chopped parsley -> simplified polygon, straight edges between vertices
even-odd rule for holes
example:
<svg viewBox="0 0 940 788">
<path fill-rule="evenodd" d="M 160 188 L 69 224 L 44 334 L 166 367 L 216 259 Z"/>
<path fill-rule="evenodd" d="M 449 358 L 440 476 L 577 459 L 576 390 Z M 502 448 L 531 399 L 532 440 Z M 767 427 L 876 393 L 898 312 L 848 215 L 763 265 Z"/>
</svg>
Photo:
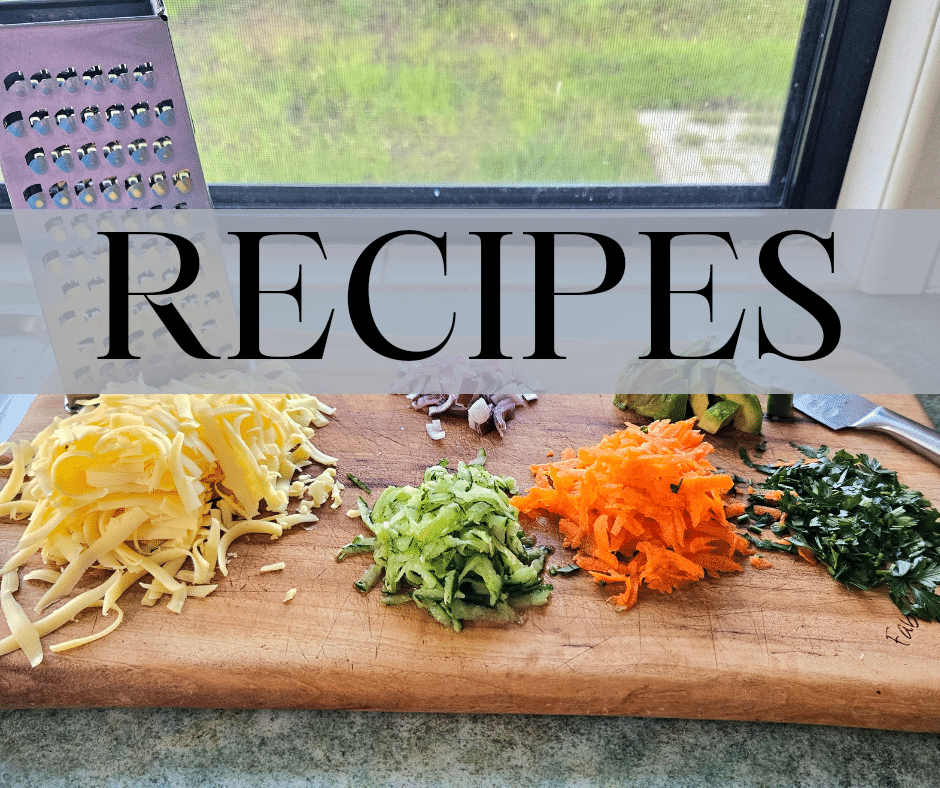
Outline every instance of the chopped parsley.
<svg viewBox="0 0 940 788">
<path fill-rule="evenodd" d="M 769 475 L 762 486 L 784 493 L 775 505 L 786 515 L 784 524 L 773 528 L 775 533 L 788 532 L 789 546 L 746 536 L 757 549 L 795 551 L 797 547 L 807 547 L 837 581 L 864 591 L 884 585 L 900 612 L 927 620 L 940 620 L 940 597 L 934 592 L 940 581 L 940 514 L 922 494 L 900 483 L 895 472 L 885 469 L 877 460 L 860 453 L 857 457 L 843 450 L 830 457 L 828 448 L 795 447 L 811 460 L 778 467 L 755 465 L 742 453 L 750 467 Z M 765 503 L 761 492 L 750 495 L 751 505 Z"/>
</svg>

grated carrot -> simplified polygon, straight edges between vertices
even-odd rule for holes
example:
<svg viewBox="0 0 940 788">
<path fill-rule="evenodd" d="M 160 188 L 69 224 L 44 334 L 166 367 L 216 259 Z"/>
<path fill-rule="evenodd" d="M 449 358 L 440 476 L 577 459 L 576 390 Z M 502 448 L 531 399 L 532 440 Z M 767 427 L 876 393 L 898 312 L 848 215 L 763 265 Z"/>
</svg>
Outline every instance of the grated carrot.
<svg viewBox="0 0 940 788">
<path fill-rule="evenodd" d="M 623 583 L 624 590 L 607 601 L 627 609 L 636 603 L 641 584 L 666 594 L 704 577 L 742 569 L 733 556 L 750 552 L 748 544 L 728 523 L 722 498 L 734 485 L 729 475 L 718 474 L 706 458 L 714 449 L 690 421 L 654 421 L 643 431 L 633 425 L 603 439 L 595 446 L 564 450 L 561 461 L 531 466 L 536 484 L 523 496 L 515 496 L 510 502 L 525 514 L 543 511 L 558 515 L 565 546 L 578 550 L 574 561 L 602 585 Z"/>
<path fill-rule="evenodd" d="M 819 561 L 818 560 L 810 548 L 803 546 L 798 546 L 797 549 L 798 554 L 807 562 L 812 565 L 818 565 Z"/>
<path fill-rule="evenodd" d="M 781 510 L 774 507 L 755 505 L 753 508 L 754 514 L 759 516 L 764 515 L 770 515 L 775 521 L 779 521 L 782 517 L 783 513 Z"/>
<path fill-rule="evenodd" d="M 772 568 L 773 564 L 764 557 L 755 555 L 750 558 L 750 563 L 755 569 L 764 570 Z"/>
</svg>

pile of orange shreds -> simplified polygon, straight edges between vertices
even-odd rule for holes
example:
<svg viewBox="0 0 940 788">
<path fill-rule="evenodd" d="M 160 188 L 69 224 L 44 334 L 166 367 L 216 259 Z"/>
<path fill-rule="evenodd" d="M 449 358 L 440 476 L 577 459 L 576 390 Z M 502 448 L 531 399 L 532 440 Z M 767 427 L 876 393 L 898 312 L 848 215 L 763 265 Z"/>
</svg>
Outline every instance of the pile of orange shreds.
<svg viewBox="0 0 940 788">
<path fill-rule="evenodd" d="M 653 421 L 645 432 L 633 425 L 603 439 L 597 446 L 565 451 L 561 461 L 531 466 L 537 485 L 510 502 L 523 512 L 531 514 L 540 510 L 559 515 L 566 546 L 577 549 L 576 562 L 602 584 L 624 583 L 625 590 L 607 600 L 626 609 L 635 605 L 641 583 L 664 594 L 703 578 L 705 574 L 716 578 L 719 572 L 742 571 L 734 556 L 753 552 L 727 521 L 722 498 L 734 485 L 730 476 L 718 474 L 706 458 L 714 449 L 693 426 L 694 419 L 680 422 Z"/>
</svg>

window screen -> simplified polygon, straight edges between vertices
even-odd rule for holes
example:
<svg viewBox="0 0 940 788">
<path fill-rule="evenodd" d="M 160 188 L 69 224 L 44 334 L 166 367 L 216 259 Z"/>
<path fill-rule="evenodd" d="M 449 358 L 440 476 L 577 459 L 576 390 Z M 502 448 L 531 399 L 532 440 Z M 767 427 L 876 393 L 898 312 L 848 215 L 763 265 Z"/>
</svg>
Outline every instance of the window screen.
<svg viewBox="0 0 940 788">
<path fill-rule="evenodd" d="M 217 207 L 398 206 L 467 206 L 832 207 L 837 197 L 890 0 L 297 0 L 164 0 L 205 174 Z M 0 184 L 0 207 L 10 205 Z"/>
<path fill-rule="evenodd" d="M 807 0 L 510 0 L 336 0 L 329 2 L 234 3 L 220 0 L 167 0 L 175 44 L 207 178 L 216 182 L 253 183 L 476 185 L 516 186 L 768 183 L 781 127 Z"/>
</svg>

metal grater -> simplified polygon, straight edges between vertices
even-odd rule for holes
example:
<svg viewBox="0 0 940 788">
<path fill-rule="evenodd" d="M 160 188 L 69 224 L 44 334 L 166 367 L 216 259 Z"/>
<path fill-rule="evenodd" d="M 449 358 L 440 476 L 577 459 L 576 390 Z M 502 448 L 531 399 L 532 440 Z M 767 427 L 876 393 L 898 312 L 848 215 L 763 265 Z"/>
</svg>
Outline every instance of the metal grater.
<svg viewBox="0 0 940 788">
<path fill-rule="evenodd" d="M 142 297 L 128 305 L 132 311 L 131 348 L 139 361 L 100 361 L 107 352 L 108 240 L 100 232 L 171 233 L 191 239 L 200 251 L 200 275 L 190 289 L 161 299 L 174 302 L 208 351 L 223 356 L 235 321 L 234 304 L 225 272 L 218 235 L 210 211 L 180 211 L 211 208 L 162 3 L 158 0 L 10 0 L 0 3 L 0 159 L 5 180 L 34 278 L 66 391 L 98 392 L 110 382 L 124 383 L 145 377 L 149 386 L 190 373 L 194 362 L 169 341 L 164 327 Z M 158 235 L 139 235 L 131 239 L 129 290 L 159 291 L 173 283 L 180 259 L 172 242 Z M 70 405 L 82 395 L 71 394 Z"/>
<path fill-rule="evenodd" d="M 2 125 L 2 168 L 13 208 L 211 208 L 162 4 L 159 0 L 64 2 L 57 0 L 8 1 L 0 3 L 0 121 Z"/>
</svg>

